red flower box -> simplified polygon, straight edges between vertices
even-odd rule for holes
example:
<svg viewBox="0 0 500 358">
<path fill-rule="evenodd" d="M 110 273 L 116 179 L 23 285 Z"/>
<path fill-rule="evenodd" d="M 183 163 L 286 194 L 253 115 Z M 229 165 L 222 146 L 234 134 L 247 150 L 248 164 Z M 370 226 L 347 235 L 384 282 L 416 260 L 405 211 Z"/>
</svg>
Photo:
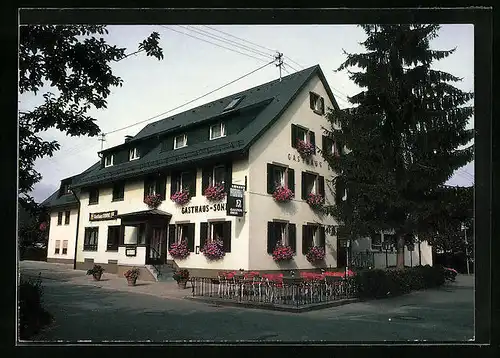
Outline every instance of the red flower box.
<svg viewBox="0 0 500 358">
<path fill-rule="evenodd" d="M 281 186 L 279 186 L 275 191 L 273 194 L 273 198 L 278 202 L 287 202 L 291 200 L 294 196 L 294 194 L 289 188 Z"/>
</svg>

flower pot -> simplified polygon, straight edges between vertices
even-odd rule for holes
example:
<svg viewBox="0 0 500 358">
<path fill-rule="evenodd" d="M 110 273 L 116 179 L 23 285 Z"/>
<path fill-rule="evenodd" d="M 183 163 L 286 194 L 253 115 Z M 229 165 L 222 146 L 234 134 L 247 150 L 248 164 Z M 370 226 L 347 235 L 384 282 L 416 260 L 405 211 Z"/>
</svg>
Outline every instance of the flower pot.
<svg viewBox="0 0 500 358">
<path fill-rule="evenodd" d="M 179 289 L 186 289 L 187 280 L 181 280 L 177 281 L 177 282 Z"/>
<path fill-rule="evenodd" d="M 94 281 L 100 281 L 102 274 L 103 273 L 94 273 L 93 276 Z"/>
<path fill-rule="evenodd" d="M 128 286 L 135 286 L 136 284 L 137 278 L 127 278 Z"/>
</svg>

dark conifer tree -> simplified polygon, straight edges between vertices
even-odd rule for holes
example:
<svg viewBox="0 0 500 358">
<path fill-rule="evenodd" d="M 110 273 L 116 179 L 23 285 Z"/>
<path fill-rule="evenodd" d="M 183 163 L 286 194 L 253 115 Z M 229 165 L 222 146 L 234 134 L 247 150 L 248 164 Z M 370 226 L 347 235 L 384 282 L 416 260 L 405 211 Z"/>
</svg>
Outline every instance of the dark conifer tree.
<svg viewBox="0 0 500 358">
<path fill-rule="evenodd" d="M 474 110 L 468 103 L 473 97 L 473 93 L 464 92 L 452 85 L 461 79 L 448 73 L 432 69 L 432 62 L 450 56 L 455 50 L 435 50 L 430 48 L 429 41 L 438 35 L 439 25 L 363 25 L 367 38 L 362 44 L 366 49 L 365 53 L 351 54 L 345 53 L 347 58 L 337 71 L 355 67 L 361 68 L 359 72 L 349 72 L 350 79 L 362 88 L 361 92 L 349 98 L 353 108 L 340 111 L 329 111 L 327 115 L 332 127 L 325 130 L 325 134 L 346 150 L 338 156 L 323 152 L 325 159 L 337 174 L 333 180 L 336 192 L 342 194 L 336 196 L 337 204 L 326 208 L 341 224 L 339 232 L 351 239 L 369 236 L 381 230 L 394 229 L 398 252 L 397 263 L 398 269 L 404 266 L 404 242 L 420 233 L 419 239 L 426 239 L 429 217 L 442 196 L 435 193 L 452 175 L 454 171 L 471 161 L 473 156 L 473 145 L 468 145 L 473 138 L 473 131 L 465 128 Z"/>
</svg>

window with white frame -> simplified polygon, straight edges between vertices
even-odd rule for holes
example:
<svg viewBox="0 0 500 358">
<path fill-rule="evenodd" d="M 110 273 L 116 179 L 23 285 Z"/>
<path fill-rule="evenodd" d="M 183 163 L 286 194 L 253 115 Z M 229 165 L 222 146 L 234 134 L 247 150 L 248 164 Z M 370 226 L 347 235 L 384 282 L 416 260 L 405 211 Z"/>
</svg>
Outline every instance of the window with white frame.
<svg viewBox="0 0 500 358">
<path fill-rule="evenodd" d="M 223 137 L 225 136 L 225 126 L 222 122 L 211 126 L 210 129 L 210 140 L 211 140 Z"/>
<path fill-rule="evenodd" d="M 324 114 L 324 98 L 319 95 L 315 93 L 311 92 L 310 93 L 310 106 L 313 111 L 318 114 Z"/>
<path fill-rule="evenodd" d="M 274 166 L 273 169 L 273 174 L 275 187 L 286 187 L 286 167 Z"/>
<path fill-rule="evenodd" d="M 316 152 L 316 148 L 315 135 L 314 131 L 312 131 L 308 129 L 296 124 L 292 124 L 291 127 L 291 144 L 293 148 L 298 148 L 298 144 L 300 140 L 301 141 L 308 143 L 312 145 L 314 149 L 314 155 Z"/>
<path fill-rule="evenodd" d="M 295 224 L 290 223 L 286 222 L 276 221 L 268 222 L 268 234 L 267 251 L 270 255 L 277 246 L 290 246 L 295 252 L 296 245 L 295 243 L 296 241 Z"/>
<path fill-rule="evenodd" d="M 221 165 L 223 166 L 217 166 L 213 168 L 213 174 L 211 178 L 210 183 L 212 185 L 224 185 L 225 183 L 225 178 L 226 170 L 225 166 Z"/>
<path fill-rule="evenodd" d="M 168 245 L 170 249 L 174 243 L 180 243 L 181 241 L 185 241 L 190 252 L 195 252 L 194 239 L 194 235 L 195 223 L 186 223 L 184 224 L 170 224 L 168 228 Z"/>
<path fill-rule="evenodd" d="M 139 154 L 138 147 L 137 149 L 136 147 L 129 150 L 129 161 L 139 159 Z"/>
<path fill-rule="evenodd" d="M 56 240 L 55 243 L 55 252 L 53 253 L 57 254 L 60 254 L 60 246 L 61 242 L 60 240 Z"/>
<path fill-rule="evenodd" d="M 178 149 L 187 146 L 187 136 L 186 134 L 182 134 L 175 137 L 174 138 L 174 149 Z"/>
<path fill-rule="evenodd" d="M 68 240 L 63 240 L 62 253 L 63 255 L 67 255 L 68 244 Z"/>
<path fill-rule="evenodd" d="M 107 155 L 105 158 L 105 167 L 108 167 L 113 165 L 114 157 L 114 155 Z"/>
<path fill-rule="evenodd" d="M 288 167 L 280 165 L 268 163 L 267 166 L 267 194 L 273 194 L 278 187 L 285 187 L 289 188 L 293 192 L 295 192 L 295 185 L 294 170 Z"/>
</svg>

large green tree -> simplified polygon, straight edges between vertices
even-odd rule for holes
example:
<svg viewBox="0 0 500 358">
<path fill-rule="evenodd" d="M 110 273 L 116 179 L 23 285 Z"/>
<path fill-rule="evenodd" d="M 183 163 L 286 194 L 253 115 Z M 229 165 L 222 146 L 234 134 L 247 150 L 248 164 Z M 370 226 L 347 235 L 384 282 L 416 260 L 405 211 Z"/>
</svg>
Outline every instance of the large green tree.
<svg viewBox="0 0 500 358">
<path fill-rule="evenodd" d="M 39 135 L 50 128 L 55 128 L 71 136 L 97 136 L 100 131 L 93 117 L 88 114 L 90 109 L 106 109 L 106 100 L 112 87 L 122 86 L 122 79 L 114 75 L 110 66 L 114 62 L 122 60 L 128 56 L 142 52 L 159 60 L 163 59 L 163 52 L 159 45 L 159 34 L 154 32 L 138 45 L 138 49 L 128 54 L 126 48 L 121 48 L 107 42 L 108 29 L 101 25 L 74 25 L 68 26 L 28 25 L 20 27 L 19 66 L 19 94 L 30 93 L 43 96 L 43 104 L 26 112 L 19 112 L 19 202 L 25 208 L 31 210 L 36 209 L 36 204 L 30 194 L 35 184 L 41 180 L 41 175 L 34 168 L 36 159 L 53 155 L 61 146 L 55 141 L 45 141 Z"/>
<path fill-rule="evenodd" d="M 367 52 L 352 54 L 346 53 L 347 58 L 337 71 L 357 67 L 360 71 L 349 71 L 349 78 L 363 90 L 349 99 L 353 107 L 340 111 L 329 111 L 327 116 L 331 124 L 324 132 L 347 150 L 339 156 L 323 153 L 327 161 L 338 175 L 333 180 L 337 193 L 343 193 L 347 189 L 347 200 L 337 197 L 337 204 L 326 208 L 339 222 L 343 233 L 351 239 L 366 237 L 381 230 L 394 229 L 397 243 L 397 268 L 404 267 L 404 241 L 419 234 L 428 234 L 429 218 L 435 211 L 436 205 L 447 204 L 439 201 L 449 197 L 437 194 L 442 185 L 453 175 L 454 171 L 471 161 L 473 156 L 473 145 L 469 145 L 474 132 L 465 128 L 474 109 L 466 104 L 473 98 L 473 94 L 457 89 L 452 83 L 462 80 L 446 72 L 431 69 L 432 62 L 450 56 L 455 50 L 436 50 L 430 48 L 430 40 L 438 35 L 439 25 L 363 25 L 367 38 L 362 44 Z"/>
</svg>

